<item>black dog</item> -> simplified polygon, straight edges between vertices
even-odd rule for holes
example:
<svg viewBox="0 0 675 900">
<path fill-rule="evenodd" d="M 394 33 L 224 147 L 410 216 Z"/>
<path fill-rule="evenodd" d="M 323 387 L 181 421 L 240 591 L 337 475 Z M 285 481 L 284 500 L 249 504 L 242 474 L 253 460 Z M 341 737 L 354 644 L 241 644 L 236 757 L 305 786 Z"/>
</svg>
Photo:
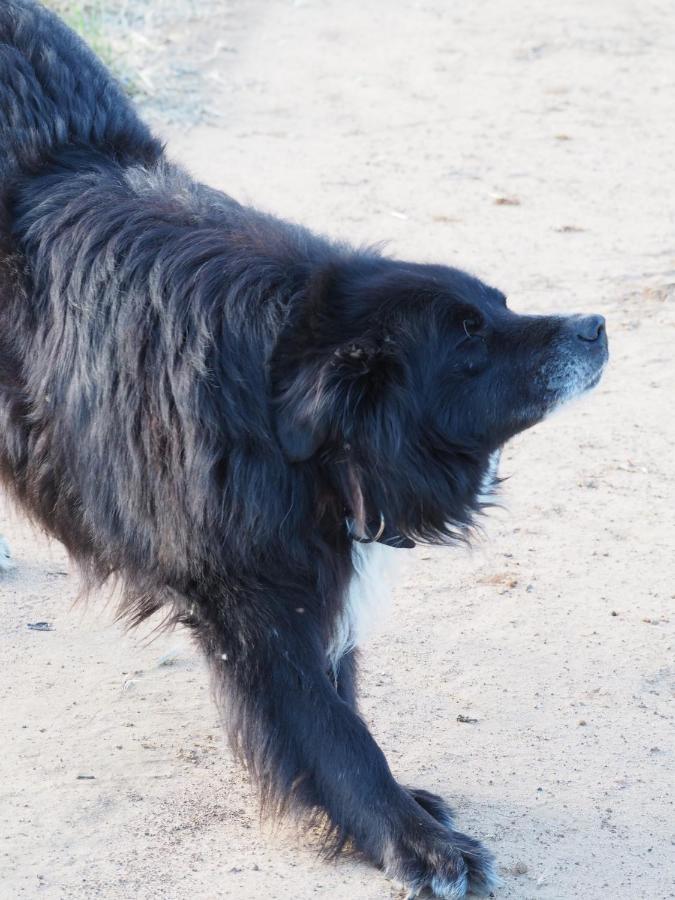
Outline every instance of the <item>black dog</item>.
<svg viewBox="0 0 675 900">
<path fill-rule="evenodd" d="M 9 0 L 0 7 L 0 473 L 21 507 L 66 546 L 92 584 L 116 576 L 125 590 L 123 613 L 134 624 L 158 611 L 188 626 L 209 660 L 232 743 L 249 765 L 272 812 L 296 808 L 325 822 L 332 851 L 349 841 L 415 894 L 427 888 L 443 899 L 490 891 L 496 880 L 491 856 L 478 842 L 455 831 L 450 810 L 438 796 L 399 785 L 356 709 L 355 674 L 362 567 L 374 553 L 400 554 L 416 540 L 440 542 L 463 536 L 491 493 L 500 446 L 567 398 L 596 384 L 608 355 L 602 317 L 524 317 L 509 311 L 502 293 L 455 269 L 397 261 L 337 244 L 243 206 L 196 182 L 170 162 L 101 64 L 62 23 L 31 0 Z"/>
</svg>

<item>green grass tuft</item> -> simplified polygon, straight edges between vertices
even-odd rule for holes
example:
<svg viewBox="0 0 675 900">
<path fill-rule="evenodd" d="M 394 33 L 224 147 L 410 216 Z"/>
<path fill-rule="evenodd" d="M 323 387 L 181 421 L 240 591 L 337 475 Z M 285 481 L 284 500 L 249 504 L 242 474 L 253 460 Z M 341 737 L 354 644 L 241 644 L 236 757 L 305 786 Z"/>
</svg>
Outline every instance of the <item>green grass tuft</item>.
<svg viewBox="0 0 675 900">
<path fill-rule="evenodd" d="M 58 0 L 43 0 L 47 6 L 57 13 L 63 20 L 81 36 L 105 63 L 111 67 L 115 67 L 115 56 L 112 46 L 105 33 L 105 23 L 106 7 L 102 0 Z"/>
<path fill-rule="evenodd" d="M 44 4 L 58 15 L 75 31 L 80 35 L 97 55 L 112 72 L 128 94 L 132 96 L 140 93 L 138 85 L 127 69 L 124 56 L 120 49 L 119 33 L 120 25 L 129 26 L 120 15 L 119 4 L 110 0 L 41 0 Z M 116 46 L 111 39 L 111 33 L 118 38 Z"/>
</svg>

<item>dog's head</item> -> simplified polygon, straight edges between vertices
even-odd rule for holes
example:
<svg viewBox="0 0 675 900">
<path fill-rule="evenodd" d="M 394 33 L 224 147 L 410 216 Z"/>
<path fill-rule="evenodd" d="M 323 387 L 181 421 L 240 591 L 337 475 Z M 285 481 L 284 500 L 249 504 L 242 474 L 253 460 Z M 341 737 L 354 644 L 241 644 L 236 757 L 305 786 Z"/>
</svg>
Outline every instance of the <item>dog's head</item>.
<svg viewBox="0 0 675 900">
<path fill-rule="evenodd" d="M 322 466 L 362 527 L 382 516 L 398 534 L 435 540 L 468 523 L 485 498 L 495 474 L 496 451 L 511 437 L 541 420 L 556 406 L 596 385 L 609 355 L 603 318 L 599 316 L 527 316 L 510 311 L 503 293 L 456 269 L 368 258 L 361 261 L 332 265 L 314 280 L 305 301 L 298 306 L 279 345 L 272 368 L 276 392 L 278 435 L 289 461 Z"/>
</svg>

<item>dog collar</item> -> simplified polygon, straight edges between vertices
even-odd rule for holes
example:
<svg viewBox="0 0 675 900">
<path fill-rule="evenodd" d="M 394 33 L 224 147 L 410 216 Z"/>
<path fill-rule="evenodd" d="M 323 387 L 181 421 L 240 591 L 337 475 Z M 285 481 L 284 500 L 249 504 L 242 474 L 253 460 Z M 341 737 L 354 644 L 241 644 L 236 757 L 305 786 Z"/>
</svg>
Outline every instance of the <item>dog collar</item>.
<svg viewBox="0 0 675 900">
<path fill-rule="evenodd" d="M 379 522 L 368 522 L 365 529 L 365 534 L 358 531 L 355 519 L 349 515 L 346 519 L 346 526 L 349 537 L 354 541 L 363 544 L 379 543 L 397 549 L 411 549 L 415 547 L 415 542 L 387 527 L 383 514 L 380 513 Z"/>
</svg>

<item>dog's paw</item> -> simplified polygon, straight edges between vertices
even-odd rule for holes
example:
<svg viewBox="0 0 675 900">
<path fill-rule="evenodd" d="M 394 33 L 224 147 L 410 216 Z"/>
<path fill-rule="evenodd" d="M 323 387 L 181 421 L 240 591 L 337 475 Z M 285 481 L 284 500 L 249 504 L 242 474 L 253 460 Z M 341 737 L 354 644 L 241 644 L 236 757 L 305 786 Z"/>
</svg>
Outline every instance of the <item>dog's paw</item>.
<svg viewBox="0 0 675 900">
<path fill-rule="evenodd" d="M 452 809 L 440 796 L 422 789 L 412 788 L 406 788 L 415 801 L 430 815 L 445 828 L 452 830 L 454 826 L 454 814 Z"/>
<path fill-rule="evenodd" d="M 487 896 L 502 883 L 498 873 L 494 856 L 481 842 L 459 832 L 452 832 L 451 843 L 460 850 L 468 869 L 469 893 L 479 896 Z"/>
<path fill-rule="evenodd" d="M 500 881 L 492 854 L 478 841 L 458 832 L 448 831 L 442 837 L 425 832 L 423 836 L 419 835 L 411 841 L 404 841 L 405 845 L 395 863 L 387 868 L 396 869 L 396 876 L 408 890 L 407 899 L 430 896 L 444 900 L 461 900 L 469 894 L 486 896 L 499 885 Z"/>
<path fill-rule="evenodd" d="M 4 538 L 0 536 L 0 574 L 11 571 L 15 565 L 12 559 L 9 547 Z"/>
</svg>

